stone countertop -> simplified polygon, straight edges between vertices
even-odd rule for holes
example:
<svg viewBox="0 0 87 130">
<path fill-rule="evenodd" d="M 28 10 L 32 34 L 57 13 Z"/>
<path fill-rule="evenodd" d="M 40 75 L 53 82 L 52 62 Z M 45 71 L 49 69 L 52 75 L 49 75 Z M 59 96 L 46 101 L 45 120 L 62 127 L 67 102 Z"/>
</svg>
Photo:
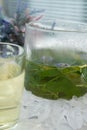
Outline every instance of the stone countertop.
<svg viewBox="0 0 87 130">
<path fill-rule="evenodd" d="M 78 98 L 77 97 L 73 97 L 70 101 L 62 99 L 56 100 L 50 100 L 41 98 L 34 95 L 30 92 L 25 90 L 24 91 L 22 102 L 20 117 L 18 125 L 17 125 L 11 130 L 87 130 L 87 94 L 82 97 Z"/>
</svg>

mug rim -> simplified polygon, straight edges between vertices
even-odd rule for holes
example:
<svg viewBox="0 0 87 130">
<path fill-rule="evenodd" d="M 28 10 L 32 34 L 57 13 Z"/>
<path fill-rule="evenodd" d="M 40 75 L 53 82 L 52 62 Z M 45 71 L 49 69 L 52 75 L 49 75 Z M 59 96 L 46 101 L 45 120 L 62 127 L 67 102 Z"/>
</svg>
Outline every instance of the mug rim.
<svg viewBox="0 0 87 130">
<path fill-rule="evenodd" d="M 25 49 L 24 51 L 23 47 L 17 44 L 6 42 L 0 42 L 0 45 L 11 45 L 13 47 L 17 47 L 19 49 L 19 53 L 16 55 L 15 56 L 15 57 L 19 57 L 23 55 L 24 55 Z"/>
<path fill-rule="evenodd" d="M 71 21 L 67 21 L 59 20 L 52 21 L 54 20 L 43 20 L 39 21 L 33 21 L 29 23 L 26 24 L 26 28 L 28 28 L 29 30 L 29 28 L 43 31 L 48 31 L 59 32 L 57 31 L 64 32 L 74 32 L 83 33 L 87 33 L 87 24 L 82 22 L 78 22 L 74 21 L 75 22 Z"/>
</svg>

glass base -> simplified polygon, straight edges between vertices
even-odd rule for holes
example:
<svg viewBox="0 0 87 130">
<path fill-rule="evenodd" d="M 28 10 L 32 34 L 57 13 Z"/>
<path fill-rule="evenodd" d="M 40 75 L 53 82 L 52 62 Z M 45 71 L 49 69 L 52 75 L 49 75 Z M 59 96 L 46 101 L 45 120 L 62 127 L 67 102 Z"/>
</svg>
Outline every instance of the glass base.
<svg viewBox="0 0 87 130">
<path fill-rule="evenodd" d="M 2 123 L 4 124 L 0 125 L 0 130 L 9 130 L 7 129 L 12 128 L 16 126 L 17 122 L 17 119 L 16 121 L 5 123 L 7 124 Z"/>
</svg>

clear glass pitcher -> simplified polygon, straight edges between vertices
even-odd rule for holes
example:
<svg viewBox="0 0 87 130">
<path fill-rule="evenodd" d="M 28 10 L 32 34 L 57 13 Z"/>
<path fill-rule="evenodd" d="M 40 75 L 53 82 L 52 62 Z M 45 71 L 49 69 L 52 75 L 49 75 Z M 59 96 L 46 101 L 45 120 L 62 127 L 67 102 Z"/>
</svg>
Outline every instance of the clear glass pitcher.
<svg viewBox="0 0 87 130">
<path fill-rule="evenodd" d="M 55 22 L 49 21 L 45 22 L 39 22 L 27 24 L 26 27 L 25 42 L 26 58 L 27 62 L 26 63 L 25 86 L 26 89 L 32 91 L 35 95 L 51 99 L 56 99 L 61 98 L 70 99 L 74 96 L 75 96 L 79 97 L 84 95 L 87 91 L 87 25 L 85 24 L 79 23 L 65 22 L 57 21 Z"/>
</svg>

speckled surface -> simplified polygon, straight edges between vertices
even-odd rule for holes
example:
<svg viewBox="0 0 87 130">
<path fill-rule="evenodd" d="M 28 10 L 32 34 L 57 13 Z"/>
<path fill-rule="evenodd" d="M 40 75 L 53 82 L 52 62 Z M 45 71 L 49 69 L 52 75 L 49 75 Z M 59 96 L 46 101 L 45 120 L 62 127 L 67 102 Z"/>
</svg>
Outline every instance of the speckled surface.
<svg viewBox="0 0 87 130">
<path fill-rule="evenodd" d="M 21 110 L 20 117 L 18 124 L 13 128 L 10 130 L 87 130 L 87 94 L 80 98 L 79 99 L 75 97 L 71 100 L 69 101 L 61 99 L 57 100 L 49 100 L 38 97 L 34 95 L 30 92 L 24 90 L 24 94 L 23 94 Z"/>
</svg>

